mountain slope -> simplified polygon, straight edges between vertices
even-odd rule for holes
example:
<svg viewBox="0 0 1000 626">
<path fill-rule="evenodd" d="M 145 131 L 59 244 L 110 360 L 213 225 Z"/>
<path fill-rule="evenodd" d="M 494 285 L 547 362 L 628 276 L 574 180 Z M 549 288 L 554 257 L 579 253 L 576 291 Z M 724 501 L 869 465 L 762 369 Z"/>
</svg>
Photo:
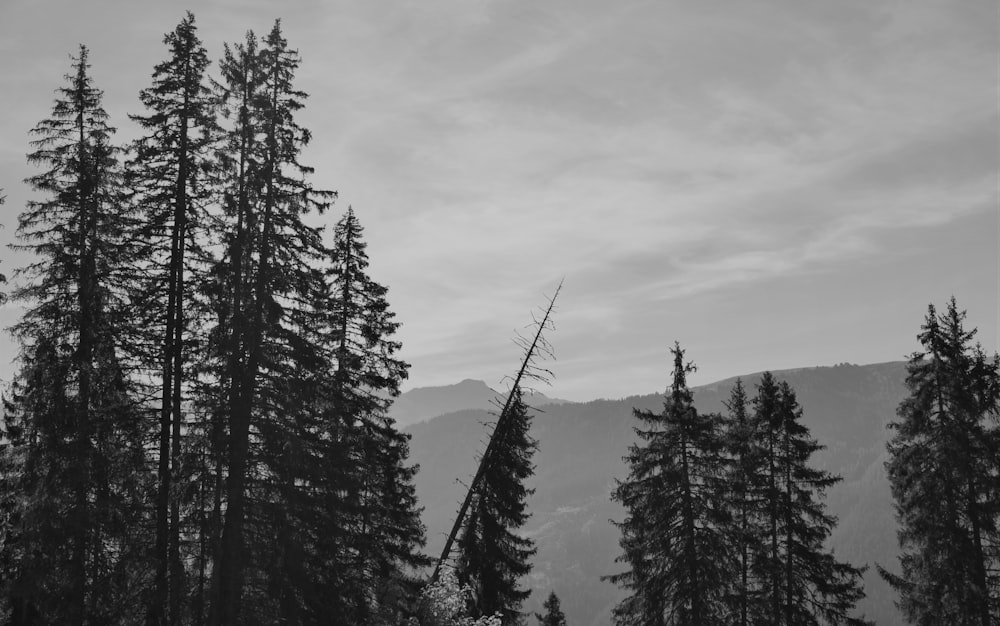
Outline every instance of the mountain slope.
<svg viewBox="0 0 1000 626">
<path fill-rule="evenodd" d="M 529 584 L 536 592 L 524 609 L 536 611 L 550 589 L 558 593 L 571 624 L 582 626 L 610 624 L 610 611 L 621 595 L 615 587 L 600 581 L 600 576 L 617 571 L 618 533 L 609 520 L 621 520 L 625 512 L 609 498 L 615 480 L 627 474 L 622 459 L 634 439 L 632 407 L 658 410 L 662 405 L 661 393 L 621 399 L 545 406 L 533 419 L 533 436 L 540 442 L 532 484 L 537 490 L 528 502 L 533 514 L 524 530 L 536 540 L 539 549 Z M 831 540 L 838 557 L 872 566 L 865 579 L 868 596 L 860 607 L 881 626 L 895 626 L 902 623 L 892 603 L 893 595 L 874 572 L 874 561 L 894 569 L 896 548 L 895 527 L 889 489 L 882 465 L 885 460 L 886 424 L 893 419 L 898 402 L 905 396 L 905 363 L 897 362 L 862 366 L 844 365 L 775 372 L 775 376 L 792 384 L 805 411 L 804 421 L 825 449 L 812 462 L 845 478 L 828 493 L 828 509 L 841 519 Z M 428 530 L 428 552 L 437 557 L 465 489 L 458 481 L 468 482 L 487 433 L 482 424 L 493 418 L 483 410 L 465 410 L 411 426 L 411 460 L 422 465 L 415 482 Z M 702 411 L 722 411 L 732 379 L 695 388 L 695 403 Z M 751 392 L 759 374 L 743 377 Z"/>
<path fill-rule="evenodd" d="M 499 394 L 480 380 L 466 379 L 454 385 L 416 388 L 405 392 L 396 398 L 390 410 L 390 415 L 396 422 L 400 429 L 408 426 L 431 418 L 466 409 L 496 410 L 496 399 Z M 548 404 L 559 404 L 566 401 L 550 398 L 539 392 L 526 395 L 526 400 L 530 406 L 539 407 Z M 500 399 L 506 399 L 504 394 Z"/>
</svg>

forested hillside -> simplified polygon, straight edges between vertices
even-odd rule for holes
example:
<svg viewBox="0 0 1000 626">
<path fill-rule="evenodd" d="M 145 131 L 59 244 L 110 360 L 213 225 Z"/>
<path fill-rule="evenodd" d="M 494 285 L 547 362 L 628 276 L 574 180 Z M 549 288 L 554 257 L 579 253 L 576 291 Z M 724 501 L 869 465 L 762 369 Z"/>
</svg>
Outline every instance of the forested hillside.
<svg viewBox="0 0 1000 626">
<path fill-rule="evenodd" d="M 623 456 L 634 439 L 632 408 L 655 410 L 662 408 L 661 392 L 629 398 L 542 406 L 535 414 L 531 434 L 539 441 L 535 475 L 529 482 L 537 491 L 527 502 L 532 515 L 524 530 L 539 546 L 530 580 L 535 592 L 527 606 L 538 611 L 549 590 L 555 590 L 571 623 L 596 626 L 610 623 L 610 611 L 620 596 L 619 590 L 599 577 L 617 571 L 618 533 L 608 520 L 622 520 L 623 510 L 609 500 L 615 477 L 624 478 Z M 829 490 L 829 510 L 840 519 L 831 540 L 838 556 L 852 562 L 871 566 L 864 579 L 868 596 L 858 608 L 879 625 L 894 626 L 904 623 L 893 605 L 894 594 L 875 571 L 875 562 L 894 565 L 897 549 L 890 491 L 883 466 L 889 424 L 906 393 L 904 361 L 860 366 L 847 364 L 775 372 L 776 378 L 787 381 L 796 391 L 804 412 L 803 421 L 826 449 L 816 454 L 816 466 L 844 476 L 844 480 Z M 460 411 L 411 426 L 411 459 L 421 467 L 415 482 L 427 530 L 429 552 L 438 553 L 464 488 L 456 479 L 466 480 L 474 469 L 473 450 L 481 449 L 485 431 L 482 424 L 492 419 L 488 411 Z M 721 411 L 735 378 L 695 388 L 694 402 L 700 411 Z M 748 389 L 759 381 L 759 373 L 742 377 Z"/>
</svg>

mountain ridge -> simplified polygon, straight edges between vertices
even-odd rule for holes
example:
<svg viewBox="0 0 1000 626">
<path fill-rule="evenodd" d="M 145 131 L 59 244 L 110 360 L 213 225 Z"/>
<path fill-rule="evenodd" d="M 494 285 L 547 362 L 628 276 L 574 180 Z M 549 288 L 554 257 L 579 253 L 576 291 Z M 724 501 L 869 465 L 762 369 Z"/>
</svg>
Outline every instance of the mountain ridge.
<svg viewBox="0 0 1000 626">
<path fill-rule="evenodd" d="M 617 398 L 550 405 L 533 417 L 532 434 L 540 443 L 535 459 L 536 471 L 528 486 L 536 489 L 528 504 L 532 516 L 521 532 L 534 538 L 539 547 L 527 585 L 535 592 L 523 609 L 535 612 L 550 589 L 559 594 L 571 623 L 586 626 L 610 623 L 610 611 L 622 594 L 599 577 L 617 571 L 618 533 L 609 520 L 622 520 L 625 510 L 609 500 L 615 479 L 623 479 L 627 471 L 621 459 L 634 439 L 632 408 L 658 410 L 662 405 L 662 392 Z M 829 490 L 826 501 L 829 511 L 841 519 L 830 541 L 839 557 L 855 563 L 896 567 L 895 519 L 884 469 L 887 424 L 895 418 L 895 408 L 905 395 L 905 361 L 892 361 L 865 365 L 842 364 L 773 371 L 775 376 L 793 386 L 804 409 L 804 421 L 824 449 L 813 457 L 812 465 L 843 475 L 843 481 Z M 487 436 L 482 424 L 496 418 L 481 410 L 461 410 L 411 425 L 411 461 L 421 466 L 415 482 L 428 534 L 428 554 L 437 557 L 465 489 L 460 482 L 469 479 Z M 864 577 L 868 596 L 859 607 L 880 626 L 895 626 L 903 624 L 892 602 L 893 595 L 871 567 Z M 762 371 L 694 387 L 695 403 L 700 411 L 723 411 L 730 385 L 739 377 L 752 393 Z"/>
<path fill-rule="evenodd" d="M 405 391 L 396 398 L 390 408 L 389 413 L 400 429 L 430 419 L 458 411 L 470 409 L 492 410 L 497 408 L 497 401 L 502 402 L 506 397 L 506 392 L 500 392 L 491 388 L 482 380 L 468 378 L 451 385 L 419 387 Z M 542 393 L 536 391 L 526 395 L 527 403 L 534 408 L 550 404 L 563 404 L 569 401 L 549 397 Z"/>
</svg>

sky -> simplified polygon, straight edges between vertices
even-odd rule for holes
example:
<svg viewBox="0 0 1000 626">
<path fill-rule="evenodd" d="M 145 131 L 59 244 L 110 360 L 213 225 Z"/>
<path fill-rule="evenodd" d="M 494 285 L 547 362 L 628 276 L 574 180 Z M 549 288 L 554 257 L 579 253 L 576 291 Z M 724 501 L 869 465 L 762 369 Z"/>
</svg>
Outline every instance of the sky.
<svg viewBox="0 0 1000 626">
<path fill-rule="evenodd" d="M 373 278 L 388 287 L 411 377 L 403 389 L 479 378 L 496 387 L 517 368 L 521 354 L 512 339 L 564 278 L 550 339 L 556 352 L 548 395 L 578 401 L 664 390 L 671 365 L 669 348 L 678 340 L 698 367 L 693 384 L 769 369 L 900 360 L 919 348 L 916 335 L 930 302 L 942 308 L 953 294 L 988 352 L 997 351 L 1000 326 L 1000 119 L 998 115 L 998 14 L 993 0 L 731 0 L 710 2 L 559 0 L 234 1 L 36 0 L 3 0 L 0 9 L 0 180 L 8 201 L 0 210 L 0 245 L 13 241 L 17 215 L 34 192 L 21 181 L 35 171 L 25 163 L 29 130 L 48 113 L 79 42 L 91 48 L 92 74 L 123 142 L 137 133 L 126 114 L 142 112 L 137 96 L 167 52 L 161 41 L 191 7 L 210 57 L 218 60 L 224 43 L 241 41 L 248 29 L 264 36 L 279 16 L 289 45 L 302 54 L 296 86 L 311 95 L 298 120 L 314 134 L 302 160 L 316 168 L 315 186 L 339 191 L 339 199 L 323 220 L 331 226 L 350 204 L 364 225 Z M 0 378 L 10 380 L 15 347 L 7 335 L 0 339 Z M 7 273 L 27 260 L 19 253 L 0 248 L 0 269 Z M 14 322 L 19 309 L 9 303 L 0 313 L 4 327 Z"/>
</svg>

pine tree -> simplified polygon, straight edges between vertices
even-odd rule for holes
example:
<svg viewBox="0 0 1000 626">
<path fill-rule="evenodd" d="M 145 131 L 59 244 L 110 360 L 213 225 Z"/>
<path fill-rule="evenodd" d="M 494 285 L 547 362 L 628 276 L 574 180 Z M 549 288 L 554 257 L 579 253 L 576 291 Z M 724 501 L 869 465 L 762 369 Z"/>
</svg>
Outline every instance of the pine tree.
<svg viewBox="0 0 1000 626">
<path fill-rule="evenodd" d="M 190 490 L 180 489 L 182 458 L 183 391 L 189 387 L 186 348 L 191 348 L 189 283 L 193 269 L 200 270 L 205 256 L 205 202 L 210 198 L 207 177 L 211 164 L 209 151 L 217 134 L 213 98 L 204 78 L 209 62 L 205 48 L 198 37 L 193 14 L 189 13 L 164 39 L 171 57 L 154 68 L 152 86 L 140 92 L 140 99 L 149 114 L 131 116 L 147 134 L 135 143 L 128 176 L 142 218 L 136 236 L 143 245 L 141 290 L 133 296 L 138 310 L 147 313 L 141 326 L 147 333 L 133 344 L 141 348 L 139 358 L 159 378 L 157 491 L 155 508 L 156 534 L 154 557 L 156 564 L 155 590 L 149 610 L 149 622 L 180 624 L 186 587 L 181 556 L 181 494 Z"/>
<path fill-rule="evenodd" d="M 325 489 L 332 490 L 348 483 L 353 496 L 344 508 L 357 512 L 356 526 L 349 534 L 356 553 L 352 568 L 366 603 L 357 606 L 359 620 L 380 619 L 390 623 L 398 623 L 397 606 L 416 591 L 407 573 L 429 563 L 418 551 L 424 544 L 424 531 L 419 515 L 413 481 L 417 468 L 406 465 L 410 436 L 399 432 L 387 411 L 410 367 L 396 356 L 402 345 L 392 338 L 398 326 L 386 300 L 387 289 L 367 276 L 368 259 L 362 226 L 351 207 L 336 225 L 328 277 L 330 345 L 333 361 L 331 407 L 332 429 L 342 433 L 353 463 L 348 475 L 330 476 Z"/>
<path fill-rule="evenodd" d="M 538 444 L 530 435 L 530 414 L 519 387 L 514 387 L 508 420 L 498 424 L 493 435 L 496 443 L 488 458 L 484 459 L 484 475 L 459 540 L 459 556 L 456 570 L 460 583 L 469 585 L 473 592 L 473 618 L 501 613 L 504 626 L 522 623 L 521 605 L 531 592 L 519 586 L 519 579 L 531 571 L 530 559 L 536 552 L 533 541 L 515 533 L 529 518 L 526 503 L 533 490 L 525 487 L 524 483 L 533 474 L 534 468 L 531 459 Z"/>
<path fill-rule="evenodd" d="M 752 571 L 759 582 L 762 618 L 766 623 L 791 626 L 829 624 L 867 624 L 864 620 L 849 616 L 856 602 L 864 596 L 860 578 L 864 570 L 839 561 L 824 546 L 836 522 L 835 518 L 826 513 L 822 498 L 826 490 L 841 478 L 808 466 L 809 458 L 822 447 L 809 436 L 808 430 L 801 422 L 802 410 L 791 387 L 785 382 L 778 383 L 768 371 L 763 376 L 754 399 L 755 417 L 759 430 L 757 441 L 763 472 L 760 497 L 757 554 L 751 554 Z"/>
<path fill-rule="evenodd" d="M 324 366 L 320 340 L 312 326 L 325 287 L 319 266 L 327 254 L 318 230 L 302 221 L 305 214 L 324 211 L 334 194 L 314 189 L 306 180 L 312 169 L 301 164 L 298 157 L 311 135 L 293 119 L 306 95 L 292 87 L 299 55 L 288 47 L 277 21 L 259 49 L 254 33 L 248 33 L 245 43 L 226 50 L 221 69 L 222 110 L 233 120 L 221 159 L 227 186 L 223 201 L 231 225 L 224 258 L 216 272 L 215 307 L 219 315 L 213 340 L 220 352 L 221 413 L 226 419 L 225 456 L 224 514 L 213 570 L 210 622 L 217 624 L 272 620 L 276 614 L 293 615 L 302 609 L 298 588 L 311 583 L 300 574 L 295 554 L 287 551 L 302 542 L 295 540 L 295 524 L 289 517 L 301 492 L 295 477 L 298 453 L 314 409 L 312 385 Z M 284 533 L 285 541 L 273 542 L 274 533 Z"/>
<path fill-rule="evenodd" d="M 537 613 L 535 614 L 540 626 L 567 626 L 566 616 L 561 609 L 560 602 L 558 597 L 553 590 L 543 604 L 545 615 Z"/>
<path fill-rule="evenodd" d="M 980 346 L 971 344 L 977 330 L 964 330 L 964 315 L 952 297 L 945 313 L 939 315 L 931 304 L 918 338 L 923 348 L 909 359 L 907 382 L 910 394 L 897 408 L 898 421 L 889 426 L 897 432 L 887 446 L 890 457 L 886 464 L 899 523 L 900 576 L 879 570 L 900 595 L 897 604 L 911 624 L 942 624 L 987 626 L 1000 621 L 1000 458 L 1000 432 L 995 421 L 1000 412 L 1000 358 L 988 359 Z"/>
<path fill-rule="evenodd" d="M 754 576 L 753 555 L 761 552 L 760 506 L 763 469 L 763 456 L 758 445 L 760 424 L 750 409 L 750 402 L 741 379 L 737 379 L 726 404 L 728 414 L 725 421 L 724 446 L 730 461 L 724 474 L 728 485 L 728 504 L 731 513 L 726 531 L 735 563 L 731 573 L 731 590 L 727 597 L 728 611 L 734 623 L 740 626 L 759 623 L 763 620 L 758 580 Z"/>
<path fill-rule="evenodd" d="M 130 334 L 122 294 L 127 292 L 126 270 L 133 263 L 124 234 L 131 220 L 120 192 L 121 173 L 106 114 L 101 105 L 102 93 L 91 84 L 87 49 L 81 45 L 66 86 L 60 88 L 52 116 L 34 127 L 30 162 L 46 169 L 27 180 L 45 199 L 30 201 L 19 219 L 17 247 L 34 253 L 38 259 L 18 272 L 23 282 L 12 295 L 27 307 L 23 319 L 12 329 L 21 344 L 21 366 L 5 416 L 8 431 L 19 431 L 12 440 L 21 449 L 8 450 L 18 500 L 14 573 L 4 593 L 20 609 L 18 620 L 32 614 L 45 623 L 83 624 L 129 621 L 135 617 L 134 586 L 148 575 L 142 558 L 142 511 L 147 488 L 141 422 L 134 408 L 133 391 L 120 359 L 122 340 Z"/>
<path fill-rule="evenodd" d="M 629 476 L 617 485 L 613 498 L 627 507 L 627 518 L 620 523 L 622 555 L 616 561 L 628 564 L 630 570 L 607 577 L 631 594 L 617 606 L 614 613 L 617 623 L 651 625 L 702 625 L 727 623 L 719 598 L 724 597 L 728 559 L 723 531 L 726 515 L 720 482 L 721 452 L 717 416 L 698 414 L 693 404 L 693 395 L 687 384 L 687 376 L 695 369 L 692 364 L 683 362 L 684 352 L 675 343 L 672 382 L 666 394 L 663 413 L 636 410 L 635 414 L 649 429 L 636 428 L 636 433 L 645 444 L 632 446 L 627 457 Z"/>
</svg>

